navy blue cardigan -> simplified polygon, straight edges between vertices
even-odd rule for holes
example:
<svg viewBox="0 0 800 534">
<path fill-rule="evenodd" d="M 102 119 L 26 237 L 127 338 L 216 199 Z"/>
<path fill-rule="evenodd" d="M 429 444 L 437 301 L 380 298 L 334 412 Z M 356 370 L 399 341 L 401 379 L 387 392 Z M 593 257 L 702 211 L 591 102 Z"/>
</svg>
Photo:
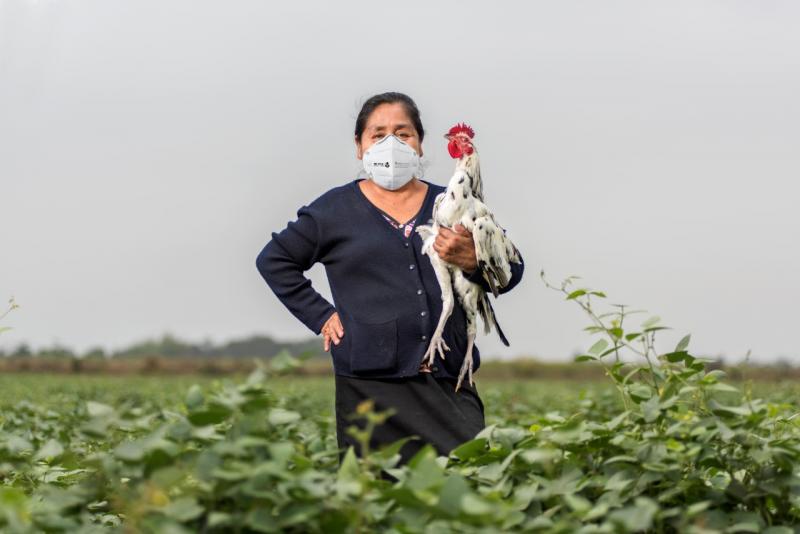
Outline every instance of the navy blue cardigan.
<svg viewBox="0 0 800 534">
<path fill-rule="evenodd" d="M 422 241 L 416 230 L 406 239 L 400 231 L 389 224 L 377 208 L 362 192 L 356 180 L 333 188 L 297 210 L 297 220 L 288 223 L 286 228 L 273 236 L 257 256 L 256 266 L 266 283 L 290 312 L 316 334 L 320 334 L 323 325 L 334 312 L 338 311 L 345 334 L 338 345 L 330 342 L 334 373 L 344 376 L 386 378 L 416 376 L 442 309 L 441 291 L 428 256 L 421 254 Z M 466 323 L 464 310 L 456 298 L 453 312 L 445 326 L 443 337 L 450 349 L 443 361 L 438 355 L 432 370 L 435 377 L 457 377 L 466 351 Z M 304 275 L 317 261 L 324 265 L 331 290 L 333 305 L 318 293 Z M 431 221 L 434 198 L 447 187 L 421 180 L 429 185 L 416 225 Z M 505 293 L 520 283 L 525 263 L 512 264 L 512 278 L 499 293 Z M 478 269 L 468 277 L 483 286 L 493 299 L 489 287 Z M 473 349 L 473 371 L 480 367 L 480 354 L 476 345 Z M 495 306 L 501 326 L 503 322 L 503 308 Z"/>
</svg>

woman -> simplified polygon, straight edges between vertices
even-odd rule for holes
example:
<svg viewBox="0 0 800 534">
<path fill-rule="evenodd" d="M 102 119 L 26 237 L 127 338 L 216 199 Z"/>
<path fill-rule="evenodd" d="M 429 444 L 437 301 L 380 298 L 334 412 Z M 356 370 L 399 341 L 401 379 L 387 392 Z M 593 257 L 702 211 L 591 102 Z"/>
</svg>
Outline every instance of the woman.
<svg viewBox="0 0 800 534">
<path fill-rule="evenodd" d="M 372 398 L 378 411 L 391 408 L 396 412 L 374 431 L 369 445 L 372 450 L 407 436 L 415 436 L 400 449 L 401 463 L 406 462 L 427 442 L 444 455 L 485 428 L 484 407 L 476 388 L 465 382 L 456 394 L 455 381 L 466 351 L 466 325 L 463 307 L 457 302 L 442 336 L 451 350 L 429 367 L 421 360 L 442 309 L 441 291 L 428 257 L 420 253 L 422 242 L 413 226 L 431 220 L 434 197 L 447 188 L 419 179 L 418 164 L 424 133 L 418 108 L 409 96 L 391 91 L 368 98 L 355 121 L 356 157 L 372 168 L 369 179 L 356 179 L 327 191 L 297 212 L 298 218 L 279 233 L 272 233 L 272 239 L 259 253 L 256 264 L 265 281 L 290 312 L 316 334 L 323 334 L 324 351 L 331 351 L 335 375 L 337 439 L 341 458 L 351 444 L 360 456 L 360 446 L 346 429 L 353 424 L 363 428 L 363 422 L 350 418 L 360 401 Z M 454 229 L 442 228 L 433 247 L 442 259 L 461 268 L 471 281 L 490 289 L 477 265 L 472 235 L 458 224 Z M 325 266 L 335 306 L 318 294 L 303 273 L 318 261 Z M 512 279 L 499 293 L 505 293 L 519 283 L 525 265 L 512 263 Z M 378 152 L 403 161 L 391 165 L 377 156 Z M 480 367 L 480 351 L 473 347 L 474 371 Z"/>
</svg>

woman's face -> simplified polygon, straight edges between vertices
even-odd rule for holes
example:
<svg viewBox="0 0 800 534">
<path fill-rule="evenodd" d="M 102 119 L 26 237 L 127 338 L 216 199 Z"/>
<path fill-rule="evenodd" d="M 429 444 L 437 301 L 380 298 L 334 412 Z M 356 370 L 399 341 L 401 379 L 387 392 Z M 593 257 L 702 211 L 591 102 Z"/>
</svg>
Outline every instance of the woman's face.
<svg viewBox="0 0 800 534">
<path fill-rule="evenodd" d="M 423 155 L 419 136 L 402 103 L 382 103 L 374 109 L 368 118 L 361 139 L 356 139 L 357 159 L 362 159 L 363 153 L 373 144 L 389 134 L 393 134 L 401 140 L 414 148 L 420 157 Z"/>
</svg>

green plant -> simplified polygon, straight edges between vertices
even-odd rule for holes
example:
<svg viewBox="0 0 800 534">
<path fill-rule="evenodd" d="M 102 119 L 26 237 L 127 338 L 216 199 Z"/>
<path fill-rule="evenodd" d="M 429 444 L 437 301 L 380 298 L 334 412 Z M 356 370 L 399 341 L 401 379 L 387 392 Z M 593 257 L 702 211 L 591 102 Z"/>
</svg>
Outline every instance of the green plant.
<svg viewBox="0 0 800 534">
<path fill-rule="evenodd" d="M 655 345 L 655 333 L 668 327 L 661 325 L 658 316 L 648 319 L 637 326 L 631 324 L 629 316 L 644 310 L 627 310 L 625 305 L 613 304 L 610 312 L 598 313 L 594 300 L 606 299 L 605 293 L 584 287 L 571 290 L 570 286 L 577 277 L 569 277 L 557 288 L 547 282 L 542 271 L 541 276 L 547 286 L 565 295 L 565 299 L 576 302 L 592 321 L 585 330 L 600 336 L 587 352 L 575 359 L 601 364 L 621 396 L 625 410 L 608 423 L 618 432 L 605 445 L 603 465 L 618 464 L 625 467 L 615 472 L 633 483 L 634 493 L 654 504 L 649 524 L 683 528 L 702 516 L 702 524 L 723 529 L 745 529 L 744 525 L 781 525 L 797 523 L 800 516 L 800 478 L 794 473 L 800 466 L 800 436 L 796 406 L 768 403 L 722 381 L 725 374 L 722 370 L 707 370 L 705 364 L 713 360 L 693 356 L 689 351 L 690 335 L 683 337 L 672 351 L 658 352 Z M 623 352 L 632 353 L 639 361 L 626 362 L 620 357 Z"/>
<path fill-rule="evenodd" d="M 11 311 L 20 307 L 15 301 L 13 295 L 9 300 L 9 308 L 4 312 L 0 316 L 0 320 L 4 319 Z M 7 331 L 12 329 L 12 327 L 4 326 L 0 326 L 0 333 Z"/>
</svg>

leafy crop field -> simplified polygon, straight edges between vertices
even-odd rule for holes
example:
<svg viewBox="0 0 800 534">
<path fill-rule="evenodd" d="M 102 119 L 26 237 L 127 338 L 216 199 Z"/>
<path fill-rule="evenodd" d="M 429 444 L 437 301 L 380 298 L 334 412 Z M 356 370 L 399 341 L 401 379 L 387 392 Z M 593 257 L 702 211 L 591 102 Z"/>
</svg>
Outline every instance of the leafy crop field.
<svg viewBox="0 0 800 534">
<path fill-rule="evenodd" d="M 0 532 L 382 532 L 401 533 L 498 532 L 765 532 L 770 534 L 800 532 L 800 444 L 795 385 L 727 383 L 722 370 L 707 370 L 703 360 L 690 354 L 688 336 L 670 351 L 655 351 L 654 333 L 663 328 L 655 317 L 637 324 L 623 307 L 610 313 L 596 313 L 594 304 L 606 295 L 586 288 L 570 290 L 566 282 L 558 290 L 581 306 L 591 319 L 588 329 L 600 338 L 578 359 L 603 368 L 607 380 L 595 382 L 483 382 L 476 374 L 478 388 L 487 410 L 487 426 L 479 435 L 442 457 L 426 446 L 405 466 L 397 463 L 401 441 L 379 450 L 369 447 L 369 429 L 388 416 L 367 403 L 359 407 L 364 429 L 353 428 L 368 452 L 360 459 L 349 449 L 340 464 L 336 446 L 332 377 L 290 379 L 283 373 L 301 363 L 285 354 L 249 375 L 220 380 L 200 378 L 73 377 L 17 374 L 0 376 Z M 630 362 L 619 357 L 624 350 L 637 356 Z"/>
<path fill-rule="evenodd" d="M 777 469 L 797 451 L 777 435 L 770 446 L 756 439 L 752 458 L 740 451 L 740 469 L 760 476 L 749 480 L 712 461 L 722 427 L 744 442 L 757 436 L 716 421 L 712 428 L 700 425 L 700 415 L 684 415 L 685 426 L 697 434 L 687 442 L 676 429 L 660 426 L 661 436 L 644 436 L 636 416 L 624 411 L 613 386 L 605 383 L 477 382 L 487 411 L 486 433 L 444 458 L 425 450 L 410 465 L 392 471 L 400 482 L 389 483 L 377 474 L 381 466 L 391 470 L 392 451 L 375 452 L 365 461 L 351 456 L 339 467 L 334 430 L 332 378 L 290 378 L 258 372 L 252 376 L 219 381 L 200 377 L 73 377 L 61 375 L 7 375 L 0 378 L 0 524 L 5 532 L 104 532 L 113 531 L 182 532 L 372 531 L 420 532 L 537 531 L 717 531 L 760 532 L 779 510 L 770 508 L 786 498 L 787 514 L 775 523 L 790 524 L 796 512 L 792 470 L 781 475 Z M 797 396 L 794 387 L 760 384 L 755 387 L 771 398 L 763 407 L 770 413 L 793 409 Z M 732 490 L 762 512 L 737 510 Z M 734 436 L 725 436 L 732 453 L 737 447 Z"/>
</svg>

